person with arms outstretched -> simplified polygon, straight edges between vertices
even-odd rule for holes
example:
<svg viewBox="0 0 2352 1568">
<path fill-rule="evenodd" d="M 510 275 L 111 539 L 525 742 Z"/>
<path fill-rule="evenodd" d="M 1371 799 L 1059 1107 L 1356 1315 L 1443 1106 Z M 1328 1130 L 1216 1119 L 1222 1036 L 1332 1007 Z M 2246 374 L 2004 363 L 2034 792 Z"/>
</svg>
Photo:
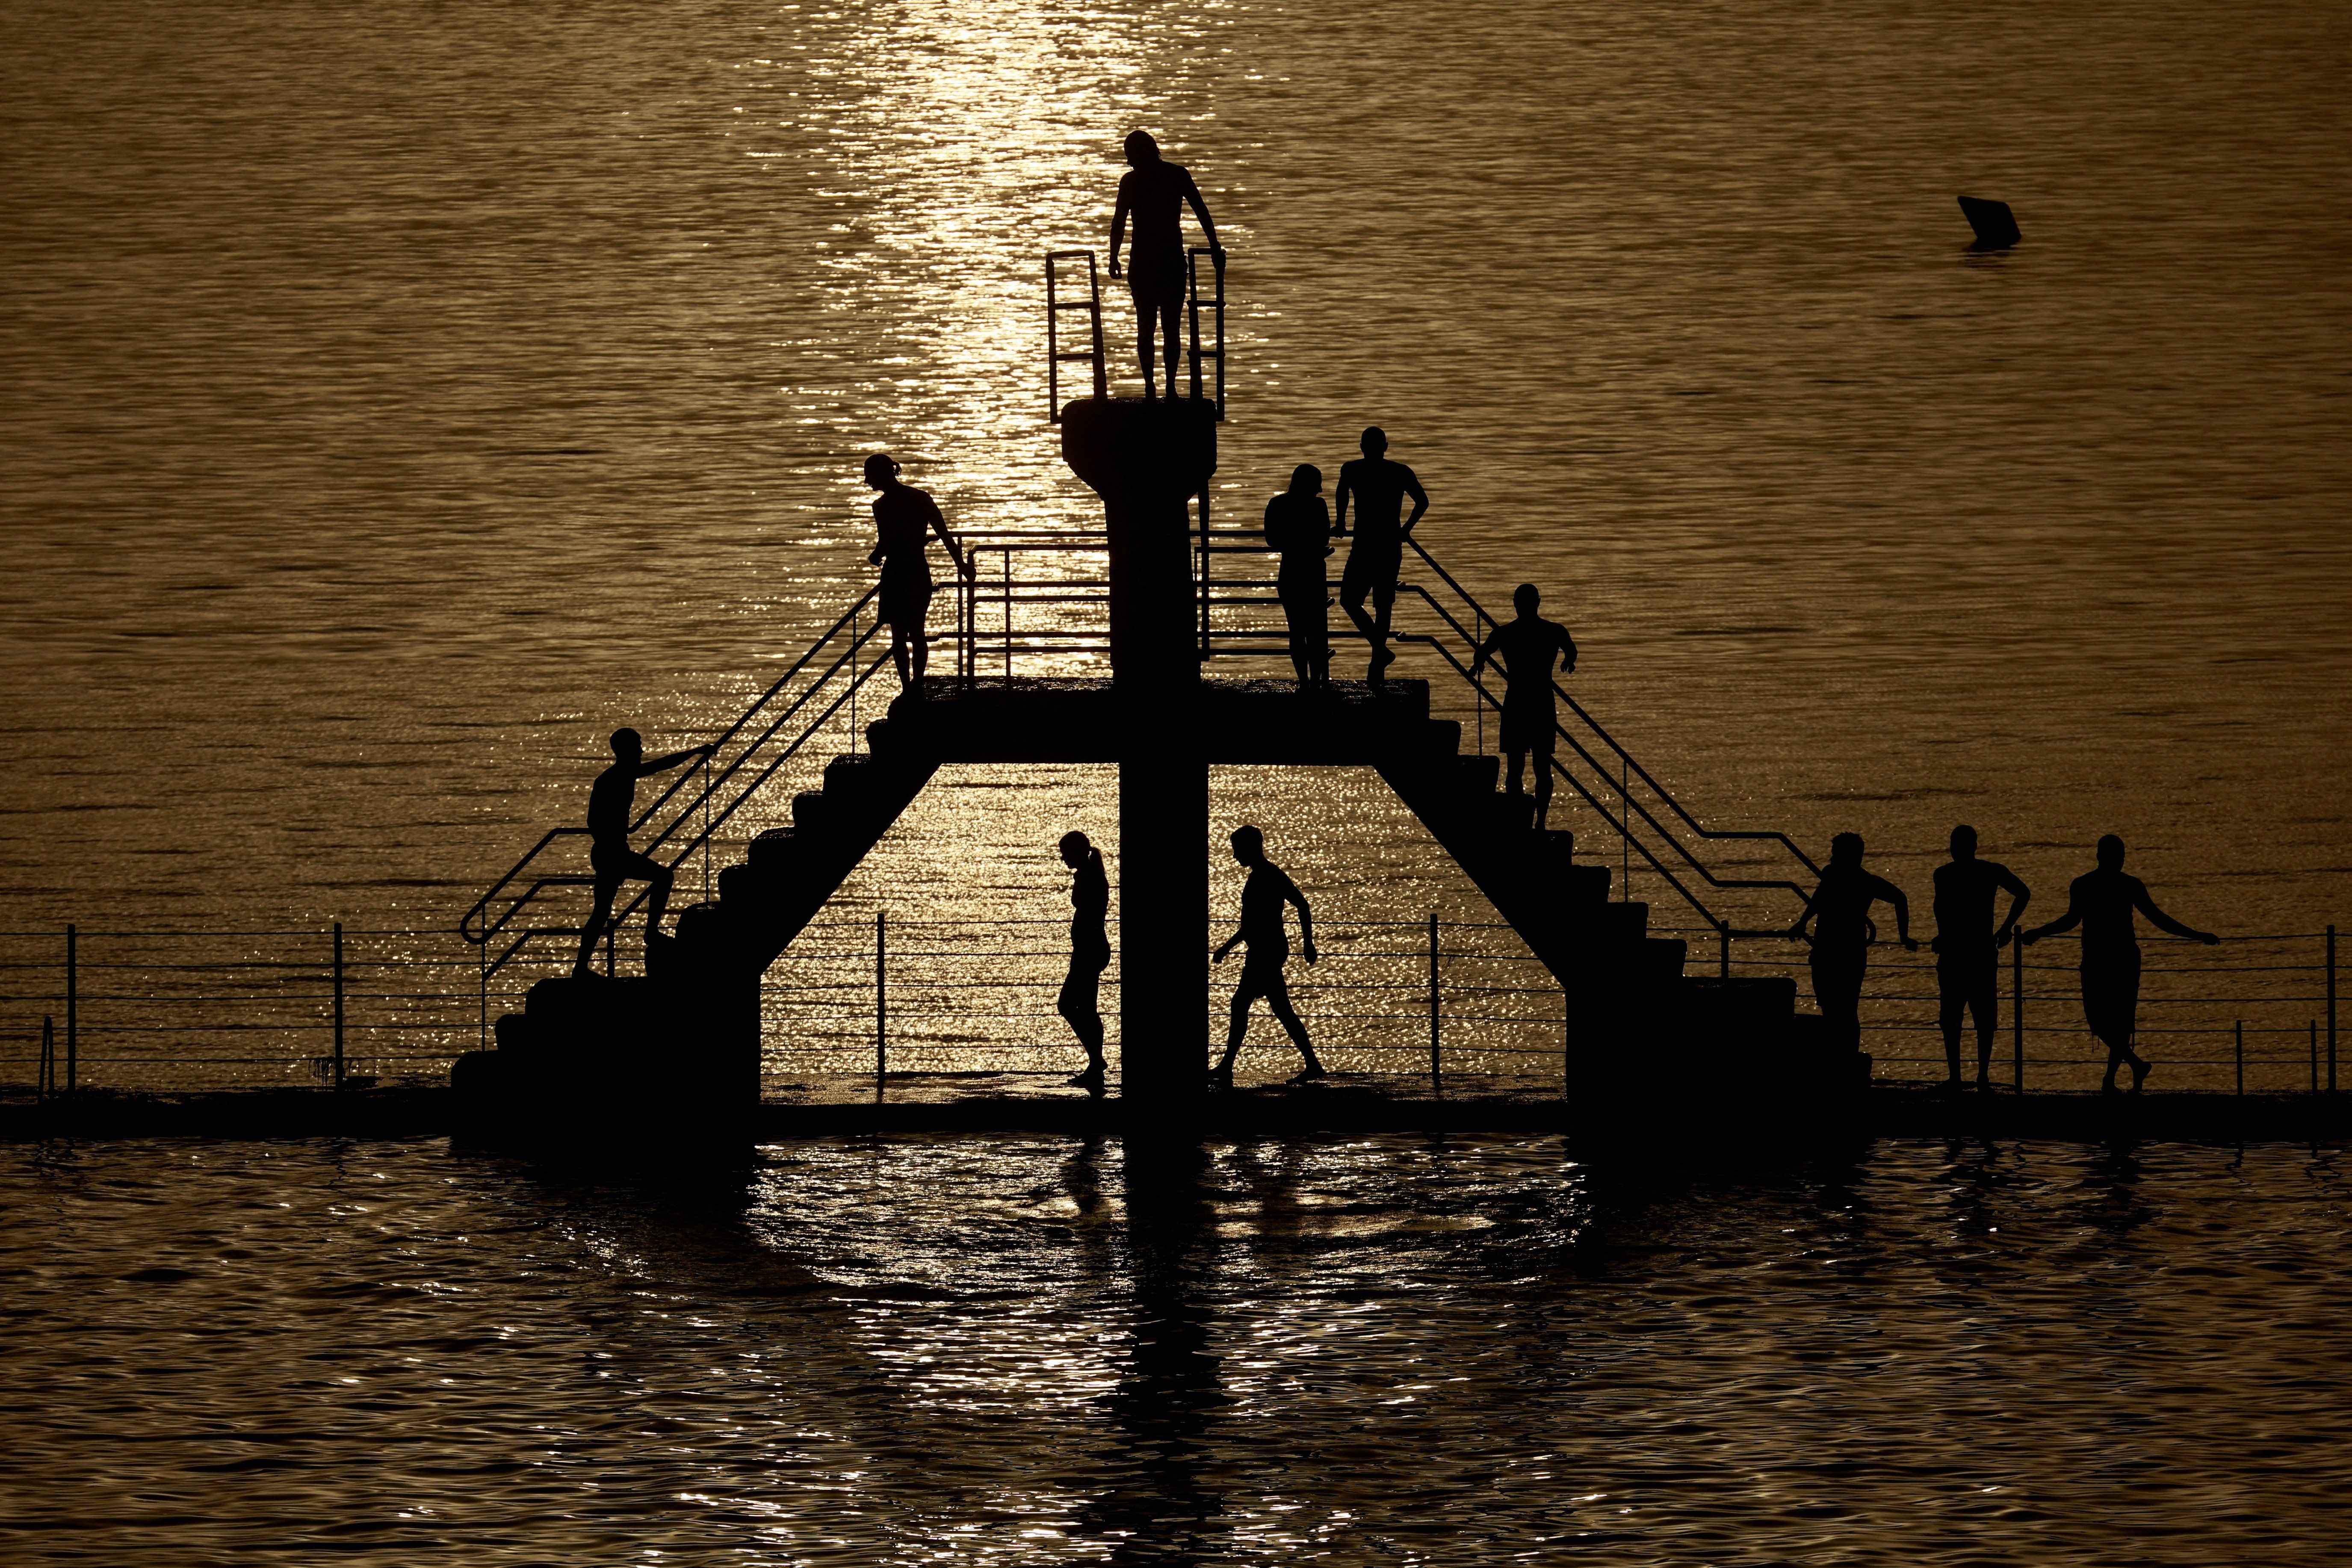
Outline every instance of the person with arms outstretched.
<svg viewBox="0 0 2352 1568">
<path fill-rule="evenodd" d="M 1534 826 L 1544 829 L 1553 792 L 1552 763 L 1557 728 L 1553 672 L 1555 659 L 1561 673 L 1573 673 L 1578 653 L 1573 640 L 1565 626 L 1538 616 L 1539 592 L 1533 584 L 1522 584 L 1514 594 L 1517 618 L 1498 625 L 1477 650 L 1470 673 L 1474 683 L 1489 658 L 1498 658 L 1506 675 L 1506 693 L 1501 714 L 1499 742 L 1508 760 L 1508 794 L 1516 805 L 1523 796 L 1521 772 L 1532 752 L 1534 763 Z"/>
<path fill-rule="evenodd" d="M 1837 834 L 1832 840 L 1830 863 L 1788 935 L 1792 940 L 1811 942 L 1809 967 L 1817 1005 L 1834 1047 L 1860 1050 L 1859 999 L 1867 966 L 1868 949 L 1877 931 L 1868 914 L 1873 903 L 1885 900 L 1895 909 L 1898 938 L 1906 951 L 1916 952 L 1916 942 L 1908 934 L 1908 900 L 1899 888 L 1863 868 L 1864 844 L 1859 834 Z"/>
<path fill-rule="evenodd" d="M 1307 1083 L 1326 1076 L 1304 1026 L 1292 1005 L 1284 972 L 1289 951 L 1285 918 L 1285 904 L 1297 908 L 1305 960 L 1310 966 L 1318 961 L 1308 903 L 1293 880 L 1268 858 L 1260 828 L 1246 825 L 1232 833 L 1230 843 L 1234 860 L 1250 870 L 1243 891 L 1241 916 L 1235 933 L 1215 951 L 1214 962 L 1222 963 L 1237 943 L 1246 947 L 1244 967 L 1232 1001 L 1229 1036 L 1222 1058 L 1211 1076 L 1212 1086 L 1231 1088 L 1234 1064 L 1247 1031 L 1251 1002 L 1262 996 L 1303 1057 L 1306 1065 L 1289 1082 Z"/>
<path fill-rule="evenodd" d="M 872 506 L 879 541 L 867 561 L 882 568 L 877 617 L 892 630 L 891 655 L 901 687 L 919 692 L 928 660 L 927 615 L 935 587 L 928 561 L 929 536 L 935 531 L 962 575 L 970 578 L 973 568 L 929 493 L 899 481 L 900 466 L 886 454 L 876 453 L 865 459 L 865 482 L 879 493 Z"/>
<path fill-rule="evenodd" d="M 1276 586 L 1288 628 L 1290 659 L 1302 689 L 1328 684 L 1329 649 L 1327 614 L 1328 600 L 1326 559 L 1332 554 L 1330 516 L 1320 494 L 1323 475 L 1316 466 L 1300 464 L 1294 471 L 1287 489 L 1268 501 L 1265 516 L 1265 538 L 1279 560 Z"/>
<path fill-rule="evenodd" d="M 2133 1049 L 2142 964 L 2134 916 L 2136 911 L 2172 935 L 2209 945 L 2219 944 L 2221 937 L 2189 927 L 2158 909 L 2142 880 L 2124 873 L 2125 841 L 2112 833 L 2097 840 L 2095 868 L 2072 882 L 2068 910 L 2059 919 L 2021 933 L 2027 945 L 2082 925 L 2080 985 L 2087 1027 L 2109 1050 L 2102 1082 L 2102 1094 L 2117 1093 L 2115 1079 L 2118 1068 L 2128 1063 L 2132 1072 L 2132 1092 L 2138 1093 L 2153 1066 Z"/>
<path fill-rule="evenodd" d="M 1087 1055 L 1087 1066 L 1067 1082 L 1098 1091 L 1103 1088 L 1106 1071 L 1104 1023 L 1099 1011 L 1099 978 L 1112 957 L 1106 927 L 1109 891 L 1103 856 L 1082 831 L 1065 834 L 1057 845 L 1060 860 L 1074 872 L 1070 893 L 1072 907 L 1069 966 L 1057 1000 L 1057 1012 L 1069 1024 Z"/>
<path fill-rule="evenodd" d="M 656 940 L 674 879 L 671 868 L 632 848 L 629 841 L 638 780 L 716 753 L 716 744 L 705 744 L 646 761 L 642 754 L 642 738 L 633 728 L 614 731 L 608 741 L 614 762 L 600 773 L 592 786 L 585 824 L 591 837 L 590 859 L 594 877 L 593 910 L 583 928 L 573 972 L 576 977 L 590 974 L 593 952 L 604 930 L 620 887 L 626 880 L 643 880 L 652 884 L 645 932 L 649 947 Z"/>
<path fill-rule="evenodd" d="M 1375 686 L 1384 685 L 1386 669 L 1395 658 L 1387 646 L 1404 542 L 1429 506 L 1428 498 L 1410 467 L 1386 458 L 1388 440 L 1381 428 L 1365 428 L 1360 441 L 1362 458 L 1343 464 L 1335 496 L 1335 534 L 1347 535 L 1349 502 L 1356 502 L 1357 526 L 1343 573 L 1340 600 L 1345 612 L 1371 645 L 1368 679 Z M 1410 516 L 1400 518 L 1407 495 L 1414 501 Z M 1369 616 L 1362 607 L 1369 595 L 1375 610 Z"/>
<path fill-rule="evenodd" d="M 1977 1089 L 1990 1092 L 1990 1065 L 1998 1018 L 1999 955 L 2031 900 L 2029 887 L 2005 866 L 1978 858 L 1979 835 L 1971 826 L 1955 826 L 1949 838 L 1950 860 L 1933 873 L 1936 934 L 1930 944 L 1937 956 L 1939 1015 L 1948 1067 L 1947 1089 L 1962 1088 L 1960 1045 L 1964 1014 L 1972 1016 L 1978 1034 Z M 1992 917 L 1996 894 L 2006 889 L 2011 900 L 1996 928 Z"/>
<path fill-rule="evenodd" d="M 1221 277 L 1226 258 L 1200 191 L 1187 169 L 1163 160 L 1155 139 L 1139 129 L 1125 138 L 1124 153 L 1130 168 L 1119 182 L 1109 242 L 1109 277 L 1122 278 L 1121 248 L 1130 216 L 1134 226 L 1132 245 L 1124 269 L 1138 317 L 1138 353 L 1147 398 L 1156 397 L 1154 354 L 1155 326 L 1164 340 L 1169 398 L 1177 397 L 1181 313 L 1186 299 L 1186 255 L 1181 228 L 1182 207 L 1189 205 L 1200 226 Z"/>
</svg>

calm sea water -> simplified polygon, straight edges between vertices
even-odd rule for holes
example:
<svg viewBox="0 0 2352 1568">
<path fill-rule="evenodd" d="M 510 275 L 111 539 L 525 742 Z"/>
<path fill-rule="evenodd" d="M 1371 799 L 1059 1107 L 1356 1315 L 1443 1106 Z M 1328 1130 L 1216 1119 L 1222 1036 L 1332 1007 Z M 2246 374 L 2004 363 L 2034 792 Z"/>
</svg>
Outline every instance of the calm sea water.
<svg viewBox="0 0 2352 1568">
<path fill-rule="evenodd" d="M 1112 1142 L 912 1137 L 773 1147 L 733 1190 L 653 1192 L 571 1180 L 426 1143 L 134 1143 L 13 1149 L 0 1163 L 10 1441 L 0 1451 L 0 1553 L 12 1562 L 497 1563 L 1337 1563 L 2335 1564 L 2347 1550 L 2347 1201 L 2341 1149 L 1889 1143 L 1801 1166 L 1647 1180 L 1579 1165 L 1555 1142 L 1404 1138 L 1213 1146 L 1194 1165 L 1147 1165 Z"/>
</svg>

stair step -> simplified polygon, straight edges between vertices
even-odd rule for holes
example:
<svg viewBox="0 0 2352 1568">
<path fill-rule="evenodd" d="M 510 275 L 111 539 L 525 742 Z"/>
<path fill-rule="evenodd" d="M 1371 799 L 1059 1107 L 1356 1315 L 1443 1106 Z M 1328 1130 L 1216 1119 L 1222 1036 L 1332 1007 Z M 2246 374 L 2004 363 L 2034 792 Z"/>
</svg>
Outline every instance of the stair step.
<svg viewBox="0 0 2352 1568">
<path fill-rule="evenodd" d="M 874 764 L 870 754 L 835 755 L 824 769 L 824 790 L 851 792 L 861 788 L 871 774 Z"/>
<path fill-rule="evenodd" d="M 1607 904 L 1613 879 L 1613 869 L 1603 863 L 1562 864 L 1549 870 L 1549 874 L 1556 882 L 1564 901 L 1579 906 Z"/>
<path fill-rule="evenodd" d="M 1680 980 L 1687 959 L 1687 943 L 1680 938 L 1645 938 L 1635 951 L 1634 973 L 1642 979 L 1654 982 Z"/>
<path fill-rule="evenodd" d="M 1474 792 L 1492 793 L 1496 789 L 1501 764 L 1501 758 L 1486 755 L 1472 754 L 1455 758 L 1457 773 L 1462 787 Z"/>
<path fill-rule="evenodd" d="M 781 867 L 789 861 L 794 843 L 794 829 L 791 827 L 777 827 L 763 831 L 753 838 L 747 849 L 747 863 L 753 868 Z"/>
</svg>

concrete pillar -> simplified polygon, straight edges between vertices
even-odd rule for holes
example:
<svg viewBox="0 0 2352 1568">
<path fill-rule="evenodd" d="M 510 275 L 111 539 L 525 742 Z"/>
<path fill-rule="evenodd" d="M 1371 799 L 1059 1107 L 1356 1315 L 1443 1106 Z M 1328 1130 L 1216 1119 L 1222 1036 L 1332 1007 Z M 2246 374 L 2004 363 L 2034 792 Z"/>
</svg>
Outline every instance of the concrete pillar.
<svg viewBox="0 0 2352 1568">
<path fill-rule="evenodd" d="M 1188 500 L 1202 489 L 1215 468 L 1215 405 L 1186 400 L 1103 400 L 1075 401 L 1063 410 L 1064 457 L 1105 503 L 1110 555 L 1110 636 L 1120 761 L 1120 1046 L 1123 1096 L 1136 1110 L 1181 1121 L 1203 1093 L 1209 1041 L 1208 772 L 1200 724 L 1200 687 Z"/>
</svg>

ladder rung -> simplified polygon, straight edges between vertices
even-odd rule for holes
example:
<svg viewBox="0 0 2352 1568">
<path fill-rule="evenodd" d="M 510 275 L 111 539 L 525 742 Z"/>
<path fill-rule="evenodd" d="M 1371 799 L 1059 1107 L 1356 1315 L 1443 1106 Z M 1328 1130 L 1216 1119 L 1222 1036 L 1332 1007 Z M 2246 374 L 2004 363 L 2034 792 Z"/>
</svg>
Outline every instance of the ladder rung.
<svg viewBox="0 0 2352 1568">
<path fill-rule="evenodd" d="M 1095 307 L 1091 300 L 1082 300 L 1070 301 L 1055 301 L 1049 308 L 1058 310 L 1092 310 Z"/>
<path fill-rule="evenodd" d="M 1056 363 L 1073 363 L 1076 362 L 1092 363 L 1099 356 L 1090 352 L 1074 352 L 1057 353 L 1053 357 Z"/>
</svg>

